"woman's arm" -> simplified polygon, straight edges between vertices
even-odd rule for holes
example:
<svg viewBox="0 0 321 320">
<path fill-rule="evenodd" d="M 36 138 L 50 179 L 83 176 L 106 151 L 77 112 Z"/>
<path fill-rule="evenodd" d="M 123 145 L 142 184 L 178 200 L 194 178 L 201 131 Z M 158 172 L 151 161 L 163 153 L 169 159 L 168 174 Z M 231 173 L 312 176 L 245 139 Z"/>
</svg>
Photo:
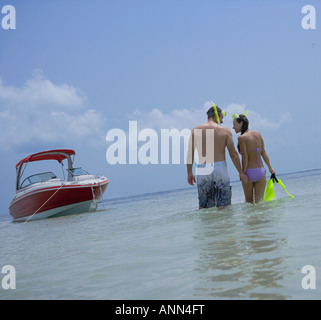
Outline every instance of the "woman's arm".
<svg viewBox="0 0 321 320">
<path fill-rule="evenodd" d="M 260 134 L 261 142 L 261 147 L 262 145 L 261 150 L 262 150 L 261 153 L 262 157 L 264 161 L 268 167 L 269 170 L 271 174 L 275 174 L 275 171 L 271 166 L 270 162 L 269 157 L 265 149 L 265 146 L 264 141 L 261 135 Z"/>
<path fill-rule="evenodd" d="M 245 173 L 247 169 L 248 165 L 248 157 L 246 144 L 244 138 L 245 137 L 240 136 L 238 137 L 238 141 L 240 149 L 240 150 L 242 157 L 242 169 L 243 173 Z"/>
<path fill-rule="evenodd" d="M 228 129 L 227 130 L 227 143 L 226 145 L 230 156 L 233 163 L 239 174 L 240 180 L 243 182 L 247 182 L 247 177 L 244 173 L 242 169 L 242 168 L 239 156 L 235 148 L 233 140 L 232 132 Z"/>
</svg>

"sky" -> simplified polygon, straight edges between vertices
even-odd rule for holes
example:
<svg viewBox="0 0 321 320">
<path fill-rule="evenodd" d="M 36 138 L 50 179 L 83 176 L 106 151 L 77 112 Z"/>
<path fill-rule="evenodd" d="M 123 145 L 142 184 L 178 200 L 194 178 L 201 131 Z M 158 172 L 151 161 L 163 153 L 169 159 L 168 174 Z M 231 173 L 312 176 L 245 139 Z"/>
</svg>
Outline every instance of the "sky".
<svg viewBox="0 0 321 320">
<path fill-rule="evenodd" d="M 232 114 L 247 111 L 251 129 L 261 131 L 273 167 L 278 174 L 320 168 L 321 148 L 321 107 L 321 33 L 319 28 L 321 7 L 320 1 L 271 0 L 267 1 L 164 0 L 160 1 L 134 0 L 92 0 L 44 1 L 0 0 L 0 6 L 0 22 L 6 17 L 1 8 L 8 4 L 15 7 L 15 29 L 0 28 L 0 157 L 2 182 L 0 200 L 0 214 L 8 214 L 8 207 L 15 193 L 15 164 L 24 157 L 37 152 L 59 148 L 67 148 L 76 150 L 75 166 L 81 166 L 91 173 L 104 175 L 111 180 L 103 199 L 108 199 L 189 187 L 183 155 L 179 164 L 161 164 L 161 129 L 190 129 L 206 120 L 206 112 L 212 100 L 228 113 L 222 125 L 232 128 Z M 156 133 L 159 162 L 152 164 L 129 164 L 129 122 L 137 123 L 138 134 L 147 129 Z M 106 141 L 106 137 L 114 128 L 124 132 L 126 164 L 111 164 L 105 156 L 115 141 Z M 301 13 L 304 5 L 312 5 L 315 9 L 316 29 L 304 29 L 301 22 L 307 14 Z M 238 180 L 237 173 L 227 153 L 227 158 L 231 180 Z M 148 145 L 148 136 L 145 140 L 137 141 L 137 150 L 143 152 Z M 233 132 L 233 139 L 237 143 L 237 135 Z"/>
</svg>

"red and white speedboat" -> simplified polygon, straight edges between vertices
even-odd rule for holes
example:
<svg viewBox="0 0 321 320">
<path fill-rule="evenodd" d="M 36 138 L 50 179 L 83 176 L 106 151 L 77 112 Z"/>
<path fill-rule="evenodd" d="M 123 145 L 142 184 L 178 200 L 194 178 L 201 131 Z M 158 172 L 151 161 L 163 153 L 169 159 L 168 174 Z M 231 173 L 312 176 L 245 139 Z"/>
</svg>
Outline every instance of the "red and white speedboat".
<svg viewBox="0 0 321 320">
<path fill-rule="evenodd" d="M 21 160 L 16 166 L 16 194 L 10 204 L 10 213 L 15 221 L 25 221 L 41 219 L 54 216 L 66 215 L 91 211 L 97 209 L 98 203 L 106 189 L 109 181 L 106 177 L 91 175 L 81 168 L 74 168 L 71 156 L 75 155 L 75 151 L 67 149 L 53 150 L 40 152 L 29 156 Z M 29 162 L 38 161 L 44 160 L 56 160 L 63 165 L 63 160 L 67 160 L 68 165 L 67 168 L 68 178 L 64 180 L 59 179 L 53 172 L 45 172 L 32 175 L 22 180 L 22 176 L 25 169 Z"/>
</svg>

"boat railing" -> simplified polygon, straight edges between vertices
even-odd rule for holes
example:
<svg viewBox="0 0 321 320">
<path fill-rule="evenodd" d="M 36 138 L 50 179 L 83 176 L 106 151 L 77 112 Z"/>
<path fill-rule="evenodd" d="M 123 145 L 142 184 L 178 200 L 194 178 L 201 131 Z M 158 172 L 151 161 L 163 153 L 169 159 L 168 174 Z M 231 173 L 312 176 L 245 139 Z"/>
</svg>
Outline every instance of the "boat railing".
<svg viewBox="0 0 321 320">
<path fill-rule="evenodd" d="M 68 173 L 69 171 L 73 177 L 78 176 L 85 175 L 89 175 L 89 173 L 82 168 L 80 167 L 76 167 L 78 168 L 73 168 L 67 169 Z"/>
<path fill-rule="evenodd" d="M 21 184 L 20 189 L 24 188 L 36 183 L 46 182 L 53 179 L 60 179 L 52 172 L 43 172 L 45 173 L 40 173 L 32 175 L 24 179 L 24 180 Z"/>
</svg>

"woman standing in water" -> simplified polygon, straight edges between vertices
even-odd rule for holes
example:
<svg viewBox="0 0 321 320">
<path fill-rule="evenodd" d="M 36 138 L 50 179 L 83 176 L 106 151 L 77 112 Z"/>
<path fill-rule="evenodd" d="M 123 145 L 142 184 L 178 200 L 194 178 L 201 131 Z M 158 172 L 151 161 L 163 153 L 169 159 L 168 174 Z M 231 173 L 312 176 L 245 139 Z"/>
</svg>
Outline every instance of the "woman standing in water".
<svg viewBox="0 0 321 320">
<path fill-rule="evenodd" d="M 240 116 L 234 115 L 233 128 L 236 133 L 242 132 L 238 139 L 238 150 L 242 156 L 242 170 L 248 178 L 247 182 L 242 181 L 246 202 L 252 203 L 256 203 L 263 200 L 264 193 L 266 185 L 266 171 L 263 164 L 262 157 L 268 168 L 271 174 L 275 174 L 275 170 L 271 166 L 269 158 L 265 148 L 263 139 L 260 133 L 256 131 L 248 130 L 249 122 L 247 117 L 241 114 Z"/>
</svg>

